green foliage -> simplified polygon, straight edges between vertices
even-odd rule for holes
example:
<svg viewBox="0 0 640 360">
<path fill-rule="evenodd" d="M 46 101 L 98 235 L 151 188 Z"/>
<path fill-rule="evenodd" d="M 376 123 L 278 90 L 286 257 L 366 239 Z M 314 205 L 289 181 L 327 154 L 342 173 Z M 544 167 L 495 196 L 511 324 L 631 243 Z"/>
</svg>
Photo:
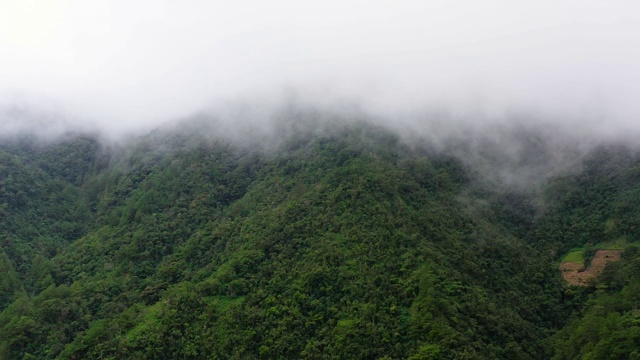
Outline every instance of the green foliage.
<svg viewBox="0 0 640 360">
<path fill-rule="evenodd" d="M 3 308 L 14 300 L 15 296 L 16 296 L 23 291 L 18 275 L 15 271 L 9 257 L 4 253 L 0 253 L 0 274 L 3 274 L 0 278 L 0 308 Z"/>
<path fill-rule="evenodd" d="M 584 264 L 584 255 L 585 249 L 583 248 L 575 248 L 571 250 L 562 258 L 561 262 L 569 262 L 573 263 Z"/>
<path fill-rule="evenodd" d="M 584 313 L 577 317 L 566 327 L 553 337 L 554 359 L 573 359 L 577 358 L 592 359 L 604 359 L 637 358 L 640 354 L 638 350 L 640 342 L 640 314 L 637 309 L 637 305 L 640 298 L 640 285 L 638 267 L 640 260 L 640 254 L 636 251 L 625 253 L 625 259 L 617 266 L 607 268 L 606 272 L 596 285 L 597 290 L 586 305 Z"/>
<path fill-rule="evenodd" d="M 0 149 L 0 216 L 2 221 L 0 268 L 6 276 L 0 281 L 0 358 L 75 359 L 246 359 L 271 358 L 462 359 L 466 358 L 531 359 L 580 355 L 624 354 L 636 340 L 633 278 L 639 270 L 636 247 L 627 248 L 624 261 L 605 270 L 598 290 L 566 289 L 554 264 L 568 250 L 623 238 L 637 240 L 636 212 L 636 169 L 632 156 L 605 149 L 588 162 L 584 173 L 557 179 L 545 190 L 550 199 L 544 213 L 538 212 L 530 193 L 499 190 L 479 180 L 456 158 L 419 147 L 409 147 L 388 131 L 363 123 L 324 122 L 309 114 L 280 122 L 281 138 L 273 143 L 238 144 L 213 136 L 214 124 L 206 131 L 194 124 L 172 132 L 156 131 L 119 151 L 108 152 L 91 139 L 80 137 L 42 147 L 21 143 Z M 601 321 L 598 336 L 581 332 L 582 322 Z M 607 348 L 614 338 L 621 340 L 618 351 Z M 549 337 L 568 322 L 570 326 Z M 603 161 L 607 171 L 598 170 Z"/>
<path fill-rule="evenodd" d="M 582 297 L 580 309 L 572 317 L 570 323 L 550 339 L 549 356 L 555 359 L 632 359 L 640 357 L 640 325 L 638 321 L 637 304 L 640 299 L 640 254 L 634 244 L 640 237 L 637 216 L 640 212 L 637 171 L 638 157 L 622 148 L 599 148 L 586 163 L 583 172 L 561 180 L 556 185 L 563 183 L 559 188 L 549 188 L 557 200 L 549 215 L 538 224 L 540 230 L 546 227 L 545 234 L 554 233 L 560 234 L 562 240 L 550 248 L 557 249 L 568 243 L 581 246 L 580 251 L 584 259 L 591 259 L 598 249 L 623 249 L 623 258 L 620 262 L 608 264 L 603 274 L 595 282 L 592 288 L 584 290 L 583 294 L 565 294 Z"/>
</svg>

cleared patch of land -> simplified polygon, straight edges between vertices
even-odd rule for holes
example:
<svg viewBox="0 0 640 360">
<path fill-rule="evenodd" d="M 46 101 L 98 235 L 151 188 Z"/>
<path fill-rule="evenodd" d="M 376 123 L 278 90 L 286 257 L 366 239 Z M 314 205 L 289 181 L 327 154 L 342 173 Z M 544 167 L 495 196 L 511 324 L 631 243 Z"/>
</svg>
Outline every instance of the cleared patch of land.
<svg viewBox="0 0 640 360">
<path fill-rule="evenodd" d="M 560 269 L 565 280 L 572 285 L 579 286 L 588 286 L 592 280 L 602 273 L 607 263 L 620 260 L 622 251 L 617 249 L 602 249 L 597 251 L 593 258 L 589 267 L 584 269 L 583 263 L 575 262 L 562 262 L 560 265 Z"/>
</svg>

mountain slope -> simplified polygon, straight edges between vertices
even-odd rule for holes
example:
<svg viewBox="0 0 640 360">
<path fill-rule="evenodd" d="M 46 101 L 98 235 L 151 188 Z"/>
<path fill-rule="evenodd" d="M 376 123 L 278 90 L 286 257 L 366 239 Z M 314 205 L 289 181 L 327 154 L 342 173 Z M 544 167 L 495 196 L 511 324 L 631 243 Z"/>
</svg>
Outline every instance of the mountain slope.
<svg viewBox="0 0 640 360">
<path fill-rule="evenodd" d="M 57 252 L 29 250 L 23 257 L 33 257 L 28 266 L 12 253 L 0 258 L 0 265 L 10 273 L 1 285 L 13 294 L 3 301 L 8 304 L 0 316 L 0 353 L 3 358 L 81 359 L 86 358 L 318 358 L 479 358 L 530 359 L 550 357 L 555 349 L 545 340 L 562 327 L 591 291 L 567 289 L 553 263 L 561 253 L 583 240 L 566 238 L 566 213 L 581 211 L 561 189 L 584 186 L 569 177 L 549 189 L 565 197 L 553 196 L 545 213 L 536 213 L 535 201 L 527 193 L 498 189 L 476 177 L 478 173 L 456 157 L 434 151 L 429 143 L 408 145 L 387 130 L 362 122 L 333 122 L 298 116 L 281 121 L 278 141 L 237 141 L 217 134 L 215 123 L 183 125 L 180 130 L 157 130 L 119 152 L 104 153 L 97 146 L 76 152 L 77 140 L 57 145 L 84 160 L 76 171 L 61 171 L 58 158 L 40 157 L 35 184 L 63 181 L 69 191 L 48 190 L 61 198 L 56 201 L 30 195 L 33 206 L 66 209 L 67 204 L 80 204 L 65 217 L 49 218 L 43 230 L 68 222 L 80 229 L 61 241 Z M 21 157 L 31 146 L 4 149 L 8 158 Z M 33 247 L 35 243 L 24 237 L 18 243 Z"/>
</svg>

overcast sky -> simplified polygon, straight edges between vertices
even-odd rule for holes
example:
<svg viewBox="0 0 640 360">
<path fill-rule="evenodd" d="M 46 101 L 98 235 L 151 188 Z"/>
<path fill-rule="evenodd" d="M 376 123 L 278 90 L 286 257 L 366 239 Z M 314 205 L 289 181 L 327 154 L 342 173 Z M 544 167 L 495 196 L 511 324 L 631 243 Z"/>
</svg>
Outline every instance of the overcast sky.
<svg viewBox="0 0 640 360">
<path fill-rule="evenodd" d="M 0 106 L 13 103 L 42 107 L 43 111 L 66 112 L 85 122 L 93 121 L 110 129 L 127 130 L 186 115 L 217 102 L 245 98 L 270 98 L 285 91 L 300 92 L 321 102 L 336 99 L 356 99 L 373 111 L 392 113 L 439 107 L 460 115 L 476 114 L 499 118 L 513 111 L 536 111 L 562 119 L 582 119 L 607 131 L 640 127 L 640 2 L 634 1 L 295 1 L 268 2 L 227 1 L 66 1 L 0 0 Z"/>
</svg>

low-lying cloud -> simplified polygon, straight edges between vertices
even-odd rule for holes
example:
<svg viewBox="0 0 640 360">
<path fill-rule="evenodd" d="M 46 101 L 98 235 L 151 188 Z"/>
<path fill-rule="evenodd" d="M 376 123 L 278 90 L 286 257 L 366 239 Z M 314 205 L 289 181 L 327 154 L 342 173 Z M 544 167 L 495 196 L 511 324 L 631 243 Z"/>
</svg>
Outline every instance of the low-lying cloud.
<svg viewBox="0 0 640 360">
<path fill-rule="evenodd" d="M 526 118 L 550 121 L 551 126 L 585 129 L 611 137 L 640 131 L 640 42 L 640 4 L 633 2 L 568 1 L 564 2 L 528 1 L 462 1 L 394 2 L 389 1 L 305 2 L 281 1 L 270 2 L 146 1 L 68 1 L 50 2 L 6 0 L 0 6 L 0 105 L 11 108 L 17 95 L 21 100 L 20 107 L 38 106 L 43 98 L 55 105 L 65 122 L 97 127 L 114 135 L 154 127 L 161 123 L 227 102 L 279 103 L 290 94 L 324 106 L 351 101 L 369 113 L 419 132 L 431 114 L 459 126 L 455 118 L 480 128 L 491 122 Z M 0 131 L 7 132 L 20 121 L 1 115 Z"/>
</svg>

